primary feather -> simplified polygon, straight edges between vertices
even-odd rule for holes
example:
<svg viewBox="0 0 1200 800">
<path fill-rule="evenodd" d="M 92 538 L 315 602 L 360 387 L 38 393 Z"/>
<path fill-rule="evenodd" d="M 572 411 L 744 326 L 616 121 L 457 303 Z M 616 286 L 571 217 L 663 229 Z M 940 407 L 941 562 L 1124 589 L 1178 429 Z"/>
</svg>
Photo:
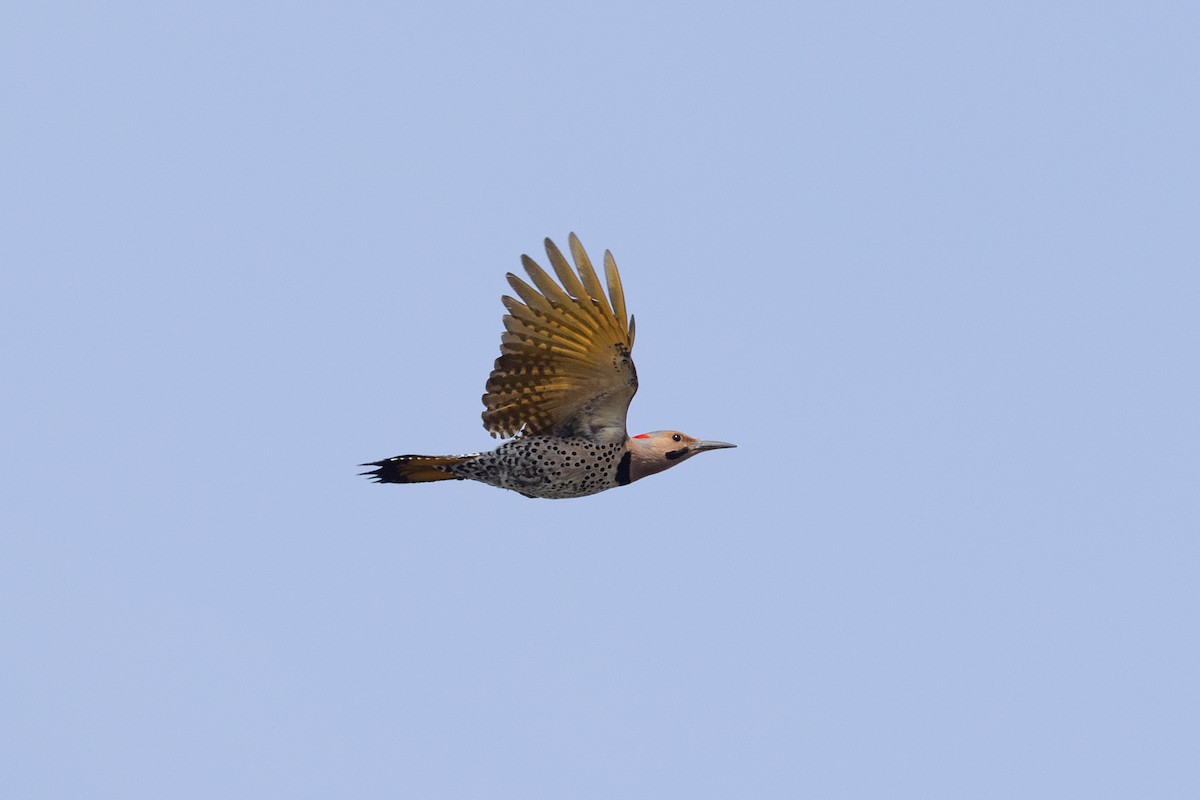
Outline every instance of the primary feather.
<svg viewBox="0 0 1200 800">
<path fill-rule="evenodd" d="M 637 375 L 631 356 L 633 341 L 632 319 L 627 319 L 622 284 L 610 252 L 605 254 L 608 296 L 578 238 L 572 233 L 569 239 L 575 270 L 549 238 L 545 241 L 546 251 L 559 283 L 528 256 L 521 258 L 533 286 L 510 273 L 507 278 L 520 300 L 507 296 L 502 299 L 507 309 L 499 356 L 485 386 L 483 426 L 495 436 L 556 434 L 589 436 L 598 441 L 623 441 L 627 436 L 625 419 L 628 407 L 637 389 Z"/>
</svg>

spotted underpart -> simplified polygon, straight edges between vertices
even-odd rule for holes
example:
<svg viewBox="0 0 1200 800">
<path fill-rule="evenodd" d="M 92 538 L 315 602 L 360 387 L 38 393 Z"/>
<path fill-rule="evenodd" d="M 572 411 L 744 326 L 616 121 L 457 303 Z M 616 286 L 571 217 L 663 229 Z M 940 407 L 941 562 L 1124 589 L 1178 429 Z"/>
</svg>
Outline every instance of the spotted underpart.
<svg viewBox="0 0 1200 800">
<path fill-rule="evenodd" d="M 447 469 L 458 477 L 516 491 L 528 497 L 551 498 L 568 498 L 585 496 L 628 483 L 628 466 L 624 471 L 625 481 L 618 481 L 623 457 L 628 453 L 625 442 L 598 443 L 582 438 L 563 438 L 534 436 L 519 438 L 502 445 L 494 451 L 476 454 L 470 459 Z"/>
</svg>

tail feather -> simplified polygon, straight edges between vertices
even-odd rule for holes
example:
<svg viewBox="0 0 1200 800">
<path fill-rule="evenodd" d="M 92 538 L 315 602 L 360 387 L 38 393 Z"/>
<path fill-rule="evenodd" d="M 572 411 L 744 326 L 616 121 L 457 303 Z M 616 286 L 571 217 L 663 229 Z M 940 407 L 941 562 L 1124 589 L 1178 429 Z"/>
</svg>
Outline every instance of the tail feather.
<svg viewBox="0 0 1200 800">
<path fill-rule="evenodd" d="M 471 459 L 471 456 L 441 456 L 402 455 L 376 462 L 371 462 L 359 466 L 371 466 L 375 469 L 361 474 L 379 483 L 414 483 L 464 479 L 452 471 L 454 467 Z"/>
</svg>

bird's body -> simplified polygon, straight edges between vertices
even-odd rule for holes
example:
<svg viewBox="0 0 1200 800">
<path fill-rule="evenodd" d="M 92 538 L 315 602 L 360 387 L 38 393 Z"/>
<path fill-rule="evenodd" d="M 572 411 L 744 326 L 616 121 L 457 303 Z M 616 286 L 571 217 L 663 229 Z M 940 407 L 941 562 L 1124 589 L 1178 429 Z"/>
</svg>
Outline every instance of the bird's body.
<svg viewBox="0 0 1200 800">
<path fill-rule="evenodd" d="M 573 271 L 555 245 L 547 238 L 545 248 L 562 287 L 525 255 L 522 260 L 534 283 L 532 287 L 510 273 L 507 278 L 523 302 L 507 297 L 501 351 L 485 389 L 483 423 L 493 435 L 516 437 L 492 451 L 455 456 L 402 455 L 365 465 L 376 468 L 365 474 L 382 483 L 409 483 L 469 479 L 512 490 L 530 497 L 565 498 L 585 496 L 622 485 L 667 468 L 705 450 L 734 446 L 726 443 L 700 441 L 673 430 L 627 436 L 626 412 L 639 383 L 631 355 L 634 337 L 634 318 L 626 319 L 624 293 L 612 254 L 604 253 L 608 296 L 574 233 L 569 240 L 578 272 Z"/>
<path fill-rule="evenodd" d="M 455 459 L 436 468 L 445 470 L 446 478 L 468 479 L 515 491 L 530 497 L 567 498 L 584 496 L 629 483 L 630 455 L 624 442 L 598 443 L 583 437 L 530 436 L 514 439 L 491 451 L 441 459 Z M 401 456 L 379 463 L 378 477 L 386 483 L 390 475 L 403 481 L 403 472 L 411 466 L 430 463 L 419 456 Z"/>
</svg>

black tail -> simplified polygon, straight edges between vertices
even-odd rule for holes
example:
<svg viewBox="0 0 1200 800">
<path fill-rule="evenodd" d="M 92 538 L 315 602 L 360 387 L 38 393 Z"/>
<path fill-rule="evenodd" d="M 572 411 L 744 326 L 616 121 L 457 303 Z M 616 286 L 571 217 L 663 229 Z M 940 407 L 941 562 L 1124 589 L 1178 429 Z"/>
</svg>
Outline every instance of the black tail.
<svg viewBox="0 0 1200 800">
<path fill-rule="evenodd" d="M 379 483 L 414 483 L 464 479 L 452 471 L 453 467 L 469 460 L 470 456 L 438 456 L 402 455 L 380 461 L 359 465 L 376 467 L 376 469 L 359 474 L 366 476 Z"/>
</svg>

